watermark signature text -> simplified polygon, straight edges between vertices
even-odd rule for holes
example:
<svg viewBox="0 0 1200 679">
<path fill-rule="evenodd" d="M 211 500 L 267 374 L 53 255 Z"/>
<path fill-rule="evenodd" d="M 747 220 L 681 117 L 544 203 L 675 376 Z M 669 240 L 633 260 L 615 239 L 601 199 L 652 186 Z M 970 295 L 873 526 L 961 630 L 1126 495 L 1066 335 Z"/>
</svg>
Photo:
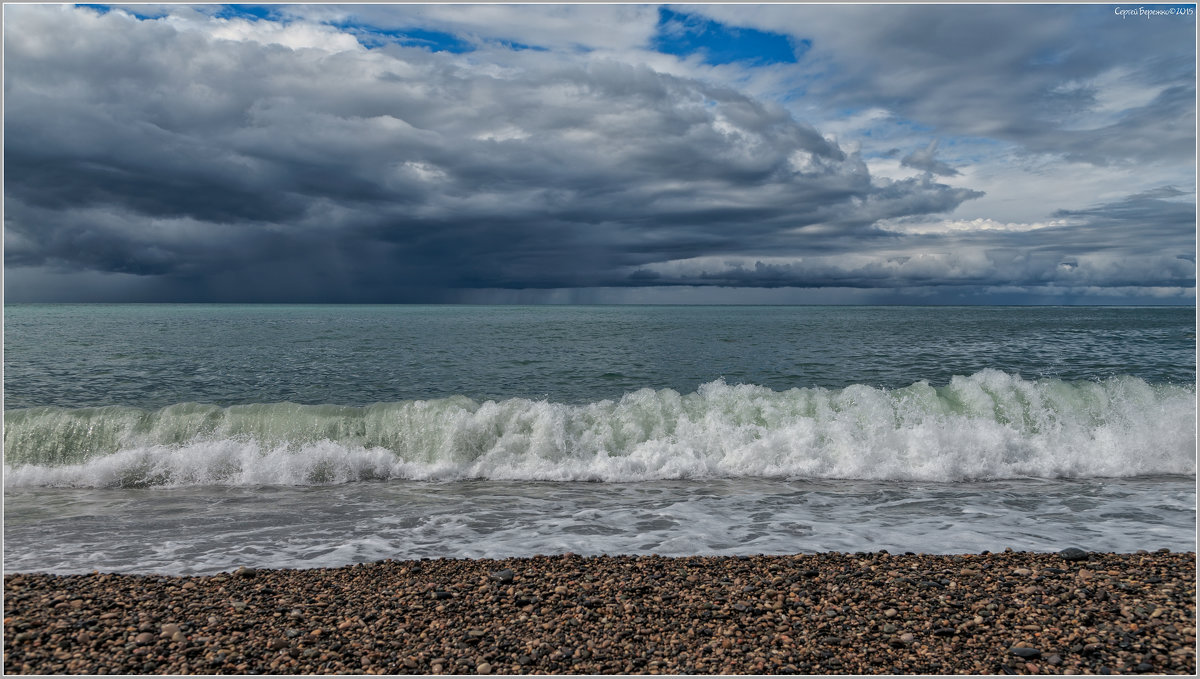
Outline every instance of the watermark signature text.
<svg viewBox="0 0 1200 679">
<path fill-rule="evenodd" d="M 1123 8 L 1118 6 L 1114 8 L 1114 14 L 1124 19 L 1130 17 L 1141 17 L 1148 18 L 1172 16 L 1179 17 L 1187 17 L 1194 16 L 1196 8 L 1194 6 L 1172 7 L 1131 7 Z"/>
</svg>

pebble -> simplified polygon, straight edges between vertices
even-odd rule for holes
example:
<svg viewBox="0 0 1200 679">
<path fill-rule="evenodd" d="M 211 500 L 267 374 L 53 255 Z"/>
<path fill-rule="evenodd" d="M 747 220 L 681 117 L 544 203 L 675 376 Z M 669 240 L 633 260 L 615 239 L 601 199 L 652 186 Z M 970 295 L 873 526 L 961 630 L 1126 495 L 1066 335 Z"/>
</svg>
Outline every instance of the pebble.
<svg viewBox="0 0 1200 679">
<path fill-rule="evenodd" d="M 1029 658 L 1037 658 L 1041 656 L 1041 650 L 1034 648 L 1017 646 L 1009 649 L 1010 653 L 1019 657 L 1028 659 Z"/>
<path fill-rule="evenodd" d="M 827 554 L 727 557 L 537 557 L 494 560 L 442 559 L 376 562 L 353 567 L 306 570 L 257 570 L 254 576 L 171 577 L 111 574 L 59 575 L 11 573 L 4 576 L 4 659 L 7 672 L 47 674 L 249 674 L 431 673 L 647 674 L 998 674 L 1009 672 L 1194 674 L 1195 669 L 1195 555 L 1191 553 L 1087 554 L 1087 579 L 1057 553 L 1011 552 L 996 554 L 937 555 Z M 1039 655 L 1020 656 L 1019 647 Z"/>
<path fill-rule="evenodd" d="M 1086 560 L 1088 559 L 1088 553 L 1081 549 L 1074 547 L 1069 547 L 1062 550 L 1058 553 L 1063 559 L 1070 562 Z"/>
<path fill-rule="evenodd" d="M 514 572 L 510 569 L 503 569 L 489 574 L 490 578 L 501 583 L 509 583 L 513 581 L 514 577 Z"/>
</svg>

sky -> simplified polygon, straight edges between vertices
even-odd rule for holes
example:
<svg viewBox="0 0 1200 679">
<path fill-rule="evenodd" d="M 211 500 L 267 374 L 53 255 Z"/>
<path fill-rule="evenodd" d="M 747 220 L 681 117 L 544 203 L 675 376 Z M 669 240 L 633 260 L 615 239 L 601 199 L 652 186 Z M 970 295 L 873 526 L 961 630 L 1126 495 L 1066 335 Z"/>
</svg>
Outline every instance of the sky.
<svg viewBox="0 0 1200 679">
<path fill-rule="evenodd" d="M 4 297 L 6 301 L 862 304 L 1194 304 L 1196 272 L 1196 5 L 445 5 L 66 5 L 4 5 Z"/>
</svg>

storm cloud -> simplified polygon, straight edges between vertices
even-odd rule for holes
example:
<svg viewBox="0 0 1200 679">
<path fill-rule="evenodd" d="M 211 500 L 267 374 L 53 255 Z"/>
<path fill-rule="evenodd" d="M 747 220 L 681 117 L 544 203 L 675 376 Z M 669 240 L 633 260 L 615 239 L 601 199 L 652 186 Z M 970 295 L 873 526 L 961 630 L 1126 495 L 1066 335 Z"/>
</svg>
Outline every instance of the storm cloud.
<svg viewBox="0 0 1200 679">
<path fill-rule="evenodd" d="M 111 298 L 231 301 L 453 301 L 472 290 L 622 289 L 669 286 L 769 289 L 1045 286 L 1194 287 L 1194 195 L 1163 187 L 1085 205 L 1047 205 L 1046 216 L 1062 225 L 1041 229 L 947 234 L 892 227 L 939 223 L 988 192 L 970 185 L 971 175 L 942 159 L 937 137 L 908 148 L 899 166 L 919 171 L 910 177 L 873 173 L 859 142 L 824 131 L 792 105 L 721 76 L 732 68 L 778 69 L 780 64 L 706 65 L 653 51 L 655 14 L 644 7 L 623 16 L 641 21 L 612 44 L 587 46 L 588 17 L 613 19 L 614 8 L 478 8 L 498 18 L 527 11 L 532 28 L 550 20 L 579 34 L 561 45 L 561 31 L 485 35 L 479 25 L 454 24 L 472 8 L 371 7 L 394 21 L 350 19 L 343 8 L 282 8 L 246 17 L 175 6 L 150 15 L 72 6 L 18 6 L 5 8 L 5 236 L 6 298 L 101 298 L 107 281 Z M 1157 95 L 1123 115 L 1124 140 L 1058 139 L 1058 153 L 1100 164 L 1143 158 L 1138 130 L 1153 128 L 1171 144 L 1188 135 L 1179 126 L 1194 119 L 1193 90 L 1165 76 Z M 888 87 L 856 70 L 850 79 L 891 97 Z M 1002 137 L 1016 134 L 1013 121 L 983 126 Z M 1027 133 L 1028 150 L 1050 144 Z M 70 281 L 87 280 L 87 289 L 72 294 Z"/>
</svg>

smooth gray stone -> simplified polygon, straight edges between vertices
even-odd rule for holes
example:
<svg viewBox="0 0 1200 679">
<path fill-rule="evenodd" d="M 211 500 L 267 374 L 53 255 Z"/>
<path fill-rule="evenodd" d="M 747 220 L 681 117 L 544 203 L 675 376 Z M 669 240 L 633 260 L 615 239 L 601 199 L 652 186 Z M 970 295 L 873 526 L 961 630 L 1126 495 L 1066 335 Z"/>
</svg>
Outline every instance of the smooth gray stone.
<svg viewBox="0 0 1200 679">
<path fill-rule="evenodd" d="M 1041 653 L 1039 649 L 1026 647 L 1014 647 L 1009 649 L 1010 653 L 1019 657 L 1028 659 L 1040 657 Z"/>
<path fill-rule="evenodd" d="M 1070 547 L 1060 551 L 1059 554 L 1065 561 L 1077 561 L 1086 560 L 1088 557 L 1088 553 L 1081 549 L 1074 547 Z"/>
</svg>

